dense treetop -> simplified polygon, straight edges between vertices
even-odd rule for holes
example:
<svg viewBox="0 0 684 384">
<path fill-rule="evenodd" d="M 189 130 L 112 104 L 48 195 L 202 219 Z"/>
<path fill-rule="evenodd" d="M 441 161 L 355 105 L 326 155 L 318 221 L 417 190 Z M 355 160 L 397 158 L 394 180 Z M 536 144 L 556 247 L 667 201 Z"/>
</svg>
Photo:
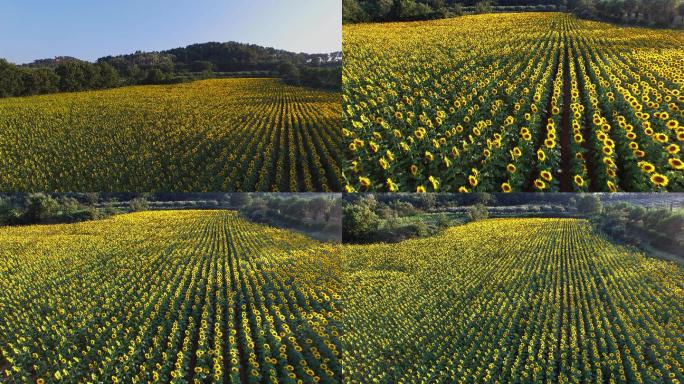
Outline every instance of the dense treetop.
<svg viewBox="0 0 684 384">
<path fill-rule="evenodd" d="M 320 88 L 339 89 L 341 76 L 341 52 L 317 54 L 297 53 L 254 45 L 234 42 L 210 42 L 157 52 L 136 52 L 131 54 L 103 57 L 93 63 L 66 56 L 57 57 L 53 59 L 40 59 L 28 64 L 16 65 L 0 58 L 0 97 L 26 96 L 56 92 L 65 92 L 108 88 L 125 85 L 174 83 L 212 77 L 283 77 L 286 83 Z"/>
</svg>

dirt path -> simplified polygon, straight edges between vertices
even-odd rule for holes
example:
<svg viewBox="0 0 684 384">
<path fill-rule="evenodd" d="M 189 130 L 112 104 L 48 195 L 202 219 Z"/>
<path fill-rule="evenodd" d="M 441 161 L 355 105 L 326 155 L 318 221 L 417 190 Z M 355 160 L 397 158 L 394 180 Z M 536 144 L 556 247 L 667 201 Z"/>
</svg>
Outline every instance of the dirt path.
<svg viewBox="0 0 684 384">
<path fill-rule="evenodd" d="M 563 54 L 564 69 L 563 74 L 563 102 L 561 120 L 561 126 L 560 139 L 561 147 L 560 180 L 560 192 L 572 192 L 571 167 L 570 161 L 571 159 L 570 136 L 571 136 L 570 117 L 571 91 L 569 71 L 569 49 L 567 45 L 567 38 L 564 38 L 565 42 L 565 48 Z"/>
</svg>

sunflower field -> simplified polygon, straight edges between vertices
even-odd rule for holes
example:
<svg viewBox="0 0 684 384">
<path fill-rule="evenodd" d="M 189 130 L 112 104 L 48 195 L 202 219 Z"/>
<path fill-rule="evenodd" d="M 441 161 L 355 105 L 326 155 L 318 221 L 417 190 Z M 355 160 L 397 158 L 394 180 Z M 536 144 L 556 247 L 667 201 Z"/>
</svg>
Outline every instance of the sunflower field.
<svg viewBox="0 0 684 384">
<path fill-rule="evenodd" d="M 684 191 L 684 161 L 680 150 L 684 140 L 684 31 L 620 27 L 605 23 L 579 20 L 565 13 L 508 13 L 465 16 L 441 20 L 395 23 L 344 25 L 343 30 L 343 134 L 349 159 L 344 168 L 345 191 L 463 192 L 560 191 Z"/>
<path fill-rule="evenodd" d="M 215 79 L 175 85 L 126 87 L 118 89 L 0 100 L 0 191 L 144 191 L 342 191 L 343 141 L 341 135 L 341 94 L 285 85 L 277 79 L 241 79 Z"/>
<path fill-rule="evenodd" d="M 73 224 L 0 228 L 0 382 L 16 383 L 339 383 L 342 367 L 338 361 L 341 349 L 339 257 L 333 245 L 318 242 L 289 231 L 253 224 L 228 211 L 158 211 L 121 215 L 107 220 Z"/>
<path fill-rule="evenodd" d="M 485 220 L 450 228 L 436 237 L 408 240 L 397 244 L 349 245 L 343 249 L 343 269 L 349 273 L 349 281 L 344 293 L 343 368 L 349 383 L 510 383 L 531 382 L 578 383 L 680 383 L 684 381 L 684 267 L 672 262 L 649 258 L 632 248 L 615 244 L 593 231 L 587 221 L 578 219 L 516 219 Z"/>
</svg>

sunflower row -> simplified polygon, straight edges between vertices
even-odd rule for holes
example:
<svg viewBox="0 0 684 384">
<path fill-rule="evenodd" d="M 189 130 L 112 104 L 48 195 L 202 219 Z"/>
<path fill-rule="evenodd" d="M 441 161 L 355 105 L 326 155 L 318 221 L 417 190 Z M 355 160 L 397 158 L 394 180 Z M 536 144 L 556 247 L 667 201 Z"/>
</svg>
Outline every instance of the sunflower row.
<svg viewBox="0 0 684 384">
<path fill-rule="evenodd" d="M 128 191 L 341 191 L 343 149 L 340 131 L 340 100 L 338 94 L 284 85 L 276 79 L 215 79 L 179 85 L 128 87 L 113 90 L 0 100 L 0 191 L 71 191 L 75 190 Z"/>
<path fill-rule="evenodd" d="M 0 355 L 8 366 L 2 377 L 15 383 L 84 382 L 144 383 L 307 382 L 336 383 L 341 381 L 339 306 L 339 262 L 332 247 L 286 231 L 269 228 L 247 222 L 227 211 L 167 211 L 130 214 L 99 222 L 65 225 L 7 228 L 0 231 L 0 283 L 3 288 L 0 300 L 3 316 L 0 320 Z"/>
<path fill-rule="evenodd" d="M 684 35 L 680 32 L 643 29 L 619 29 L 604 23 L 580 21 L 567 14 L 549 13 L 480 15 L 422 22 L 344 25 L 343 132 L 349 159 L 344 169 L 345 191 L 463 191 L 612 191 L 683 190 L 683 165 L 677 143 L 684 140 L 681 50 Z M 657 60 L 652 66 L 647 59 Z M 633 127 L 641 127 L 641 135 Z"/>
<path fill-rule="evenodd" d="M 614 382 L 618 383 L 681 382 L 684 378 L 684 304 L 682 300 L 684 268 L 674 263 L 648 258 L 633 249 L 613 244 L 593 231 L 586 221 L 573 219 L 493 219 L 452 228 L 433 238 L 409 240 L 396 244 L 346 246 L 343 250 L 343 268 L 349 275 L 349 283 L 345 292 L 345 323 L 343 366 L 350 383 L 377 382 L 429 383 L 434 382 L 466 383 L 471 382 Z"/>
</svg>

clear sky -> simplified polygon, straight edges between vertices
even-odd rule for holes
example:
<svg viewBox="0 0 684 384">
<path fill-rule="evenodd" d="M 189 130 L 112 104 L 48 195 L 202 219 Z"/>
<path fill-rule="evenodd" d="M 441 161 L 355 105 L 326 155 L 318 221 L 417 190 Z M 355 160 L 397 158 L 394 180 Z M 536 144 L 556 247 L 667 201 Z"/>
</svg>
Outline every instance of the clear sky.
<svg viewBox="0 0 684 384">
<path fill-rule="evenodd" d="M 0 0 L 0 58 L 19 64 L 57 56 L 70 56 L 92 61 L 102 56 L 132 53 L 138 50 L 147 51 L 162 50 L 211 41 L 235 41 L 305 53 L 324 53 L 341 50 L 341 0 L 86 0 Z"/>
</svg>

